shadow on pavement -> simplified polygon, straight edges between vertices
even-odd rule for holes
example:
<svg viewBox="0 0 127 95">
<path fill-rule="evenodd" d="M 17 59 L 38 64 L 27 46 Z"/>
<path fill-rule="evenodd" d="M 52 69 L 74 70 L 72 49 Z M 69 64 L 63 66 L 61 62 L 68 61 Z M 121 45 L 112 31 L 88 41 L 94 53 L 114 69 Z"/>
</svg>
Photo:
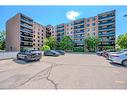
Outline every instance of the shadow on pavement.
<svg viewBox="0 0 127 95">
<path fill-rule="evenodd" d="M 127 68 L 127 67 L 121 64 L 116 63 L 112 62 L 109 62 L 111 65 L 119 67 Z"/>
<path fill-rule="evenodd" d="M 36 62 L 38 61 L 34 61 L 26 62 L 22 60 L 13 59 L 14 62 L 18 64 L 25 64 L 23 65 L 27 64 L 31 64 L 35 62 Z"/>
</svg>

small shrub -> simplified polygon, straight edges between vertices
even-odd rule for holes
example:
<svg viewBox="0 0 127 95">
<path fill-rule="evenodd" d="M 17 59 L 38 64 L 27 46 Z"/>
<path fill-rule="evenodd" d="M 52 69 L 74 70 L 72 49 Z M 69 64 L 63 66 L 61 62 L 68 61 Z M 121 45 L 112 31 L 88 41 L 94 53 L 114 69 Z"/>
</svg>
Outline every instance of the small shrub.
<svg viewBox="0 0 127 95">
<path fill-rule="evenodd" d="M 40 49 L 43 51 L 50 50 L 50 47 L 46 45 L 45 45 Z"/>
<path fill-rule="evenodd" d="M 73 50 L 75 52 L 84 52 L 84 48 L 80 47 L 74 47 Z"/>
</svg>

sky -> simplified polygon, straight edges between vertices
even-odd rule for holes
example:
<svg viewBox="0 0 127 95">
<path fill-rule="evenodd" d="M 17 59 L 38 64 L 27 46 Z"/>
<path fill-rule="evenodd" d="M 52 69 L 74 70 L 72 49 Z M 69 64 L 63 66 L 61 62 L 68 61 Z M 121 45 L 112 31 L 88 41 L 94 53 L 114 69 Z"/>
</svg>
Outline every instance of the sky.
<svg viewBox="0 0 127 95">
<path fill-rule="evenodd" d="M 120 35 L 121 34 L 125 34 L 123 33 L 127 32 L 127 17 L 123 17 L 126 13 L 127 15 L 127 6 L 86 6 L 88 5 L 82 6 L 27 6 L 23 5 L 25 6 L 0 6 L 0 31 L 5 30 L 5 24 L 7 20 L 18 13 L 22 13 L 32 18 L 33 18 L 33 20 L 45 26 L 46 25 L 50 24 L 52 25 L 56 25 L 62 23 L 67 23 L 72 21 L 76 19 L 85 18 L 92 17 L 90 16 L 95 16 L 100 13 L 113 10 L 115 9 L 116 11 L 116 36 Z"/>
</svg>

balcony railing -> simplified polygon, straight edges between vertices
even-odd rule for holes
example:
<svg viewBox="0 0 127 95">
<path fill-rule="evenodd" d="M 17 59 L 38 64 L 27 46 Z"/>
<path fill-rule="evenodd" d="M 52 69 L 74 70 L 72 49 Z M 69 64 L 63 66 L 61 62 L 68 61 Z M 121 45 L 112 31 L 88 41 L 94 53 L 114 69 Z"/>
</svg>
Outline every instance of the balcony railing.
<svg viewBox="0 0 127 95">
<path fill-rule="evenodd" d="M 31 30 L 26 30 L 21 28 L 20 31 L 31 34 L 33 34 L 33 31 Z"/>
<path fill-rule="evenodd" d="M 33 46 L 32 43 L 24 42 L 22 41 L 20 45 L 22 46 L 26 46 L 31 47 Z"/>
<path fill-rule="evenodd" d="M 24 27 L 29 29 L 33 29 L 33 27 L 25 24 L 20 23 L 20 25 Z"/>
<path fill-rule="evenodd" d="M 76 36 L 75 34 L 74 38 L 84 38 L 84 36 Z"/>
<path fill-rule="evenodd" d="M 84 40 L 74 40 L 75 43 L 84 43 Z"/>
<path fill-rule="evenodd" d="M 104 16 L 106 17 L 99 16 L 98 19 L 101 20 L 112 18 L 116 17 L 114 16 L 116 15 L 112 15 L 108 16 Z"/>
<path fill-rule="evenodd" d="M 76 34 L 80 33 L 78 34 L 83 33 L 84 33 L 84 30 L 80 30 L 78 31 L 74 31 L 75 35 Z"/>
<path fill-rule="evenodd" d="M 101 42 L 114 42 L 115 40 L 116 39 L 112 40 L 114 39 L 100 39 Z"/>
<path fill-rule="evenodd" d="M 115 32 L 106 32 L 108 33 L 103 34 L 105 33 L 99 33 L 99 36 L 114 36 L 115 34 Z"/>
<path fill-rule="evenodd" d="M 64 28 L 64 25 L 60 26 L 57 26 L 57 29 L 62 28 Z"/>
<path fill-rule="evenodd" d="M 84 24 L 84 21 L 76 22 L 75 20 L 74 25 L 83 24 Z"/>
<path fill-rule="evenodd" d="M 99 26 L 103 25 L 107 25 L 114 24 L 115 21 L 109 21 L 105 22 L 101 22 L 98 24 Z"/>
<path fill-rule="evenodd" d="M 116 27 L 109 27 L 105 28 L 99 28 L 99 31 L 108 30 L 112 30 Z"/>
<path fill-rule="evenodd" d="M 33 21 L 31 21 L 21 18 L 20 20 L 29 24 L 33 24 Z"/>
<path fill-rule="evenodd" d="M 81 26 L 74 26 L 74 29 L 77 29 L 84 28 L 84 25 L 79 25 Z"/>
<path fill-rule="evenodd" d="M 32 38 L 22 37 L 21 36 L 21 41 L 24 41 L 33 42 Z"/>
</svg>

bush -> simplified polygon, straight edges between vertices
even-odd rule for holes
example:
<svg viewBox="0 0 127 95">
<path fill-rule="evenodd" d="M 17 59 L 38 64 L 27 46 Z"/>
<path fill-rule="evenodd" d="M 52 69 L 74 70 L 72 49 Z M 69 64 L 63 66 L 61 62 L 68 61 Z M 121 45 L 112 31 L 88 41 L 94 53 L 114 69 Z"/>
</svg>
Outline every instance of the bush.
<svg viewBox="0 0 127 95">
<path fill-rule="evenodd" d="M 43 51 L 50 50 L 50 47 L 46 45 L 45 45 L 40 49 Z"/>
<path fill-rule="evenodd" d="M 74 47 L 73 50 L 75 52 L 84 52 L 84 48 L 80 47 Z"/>
</svg>

